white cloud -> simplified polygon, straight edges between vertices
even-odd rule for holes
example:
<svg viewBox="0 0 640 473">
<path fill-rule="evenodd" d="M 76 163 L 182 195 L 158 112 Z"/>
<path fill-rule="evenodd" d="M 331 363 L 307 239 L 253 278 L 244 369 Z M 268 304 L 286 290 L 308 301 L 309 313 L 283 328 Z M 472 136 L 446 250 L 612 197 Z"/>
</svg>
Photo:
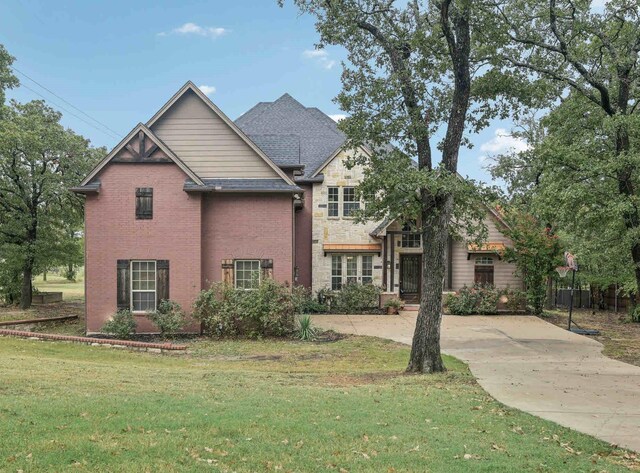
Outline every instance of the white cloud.
<svg viewBox="0 0 640 473">
<path fill-rule="evenodd" d="M 187 22 L 181 26 L 172 30 L 168 33 L 164 32 L 159 33 L 158 36 L 166 36 L 169 34 L 184 35 L 182 36 L 193 35 L 207 37 L 214 39 L 229 33 L 230 30 L 220 27 L 213 27 L 201 26 L 191 22 Z"/>
<path fill-rule="evenodd" d="M 216 92 L 216 88 L 215 86 L 205 85 L 201 85 L 197 87 L 204 93 L 204 94 L 208 96 Z"/>
<path fill-rule="evenodd" d="M 520 138 L 515 137 L 504 128 L 499 128 L 495 130 L 494 137 L 480 146 L 480 150 L 486 153 L 495 154 L 499 154 L 511 152 L 520 152 L 525 151 L 531 147 L 526 142 L 526 141 Z M 485 162 L 489 157 L 485 154 L 479 157 L 480 162 Z"/>
<path fill-rule="evenodd" d="M 348 116 L 344 114 L 333 114 L 328 116 L 336 122 L 338 122 L 346 118 Z"/>
<path fill-rule="evenodd" d="M 329 58 L 329 54 L 326 50 L 322 49 L 317 49 L 313 50 L 306 50 L 302 52 L 303 57 L 314 60 L 322 67 L 326 69 L 331 69 L 336 65 L 336 61 Z"/>
</svg>

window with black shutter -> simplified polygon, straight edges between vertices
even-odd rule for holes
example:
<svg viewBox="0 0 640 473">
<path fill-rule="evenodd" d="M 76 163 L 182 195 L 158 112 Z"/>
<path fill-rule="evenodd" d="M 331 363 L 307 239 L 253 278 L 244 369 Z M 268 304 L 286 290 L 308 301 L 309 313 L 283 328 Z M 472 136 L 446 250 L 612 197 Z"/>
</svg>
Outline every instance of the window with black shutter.
<svg viewBox="0 0 640 473">
<path fill-rule="evenodd" d="M 136 188 L 136 219 L 153 219 L 153 188 Z"/>
</svg>

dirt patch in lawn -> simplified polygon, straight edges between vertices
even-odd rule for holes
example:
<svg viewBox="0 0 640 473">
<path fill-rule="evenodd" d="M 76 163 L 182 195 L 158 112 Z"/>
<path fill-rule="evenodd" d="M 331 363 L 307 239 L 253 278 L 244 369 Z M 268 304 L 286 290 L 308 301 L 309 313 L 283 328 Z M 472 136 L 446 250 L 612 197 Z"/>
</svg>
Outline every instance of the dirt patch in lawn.
<svg viewBox="0 0 640 473">
<path fill-rule="evenodd" d="M 573 313 L 572 320 L 576 322 L 580 327 L 588 329 L 596 329 L 600 331 L 600 335 L 589 337 L 598 341 L 604 345 L 603 354 L 611 358 L 635 365 L 640 367 L 640 324 L 630 322 L 627 313 L 607 311 L 598 311 L 594 313 L 588 309 L 575 309 Z M 568 322 L 568 311 L 553 310 L 545 312 L 544 320 L 566 329 Z"/>
</svg>

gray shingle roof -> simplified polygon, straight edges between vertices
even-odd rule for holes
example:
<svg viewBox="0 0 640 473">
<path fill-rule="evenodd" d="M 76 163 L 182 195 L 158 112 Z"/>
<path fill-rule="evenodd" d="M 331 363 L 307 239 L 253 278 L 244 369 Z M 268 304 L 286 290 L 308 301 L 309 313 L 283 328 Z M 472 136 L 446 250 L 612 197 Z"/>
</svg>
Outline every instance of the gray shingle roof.
<svg viewBox="0 0 640 473">
<path fill-rule="evenodd" d="M 185 191 L 192 191 L 209 192 L 213 191 L 222 192 L 289 192 L 293 193 L 303 191 L 297 186 L 288 185 L 283 179 L 203 179 L 205 185 L 201 186 L 189 179 L 185 181 L 184 188 Z"/>
<path fill-rule="evenodd" d="M 298 135 L 286 134 L 264 134 L 256 135 L 248 134 L 249 138 L 278 166 L 287 166 L 300 164 L 300 138 Z"/>
<path fill-rule="evenodd" d="M 299 143 L 297 162 L 305 166 L 303 179 L 309 178 L 333 154 L 345 143 L 345 135 L 339 131 L 334 121 L 318 109 L 305 107 L 288 94 L 285 94 L 273 102 L 261 102 L 238 118 L 235 123 L 277 164 L 284 163 L 291 164 L 295 162 L 294 150 L 290 141 L 292 136 L 297 136 Z M 277 144 L 277 140 L 281 140 L 282 144 Z"/>
</svg>

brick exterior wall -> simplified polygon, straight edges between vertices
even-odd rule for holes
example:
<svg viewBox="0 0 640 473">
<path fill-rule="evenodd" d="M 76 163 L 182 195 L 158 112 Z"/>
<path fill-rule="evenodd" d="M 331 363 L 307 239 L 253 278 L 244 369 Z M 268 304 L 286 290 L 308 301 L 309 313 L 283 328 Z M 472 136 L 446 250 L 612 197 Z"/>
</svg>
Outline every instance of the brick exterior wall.
<svg viewBox="0 0 640 473">
<path fill-rule="evenodd" d="M 222 259 L 273 259 L 273 276 L 276 281 L 292 283 L 293 277 L 293 202 L 290 194 L 207 194 L 203 200 L 202 234 L 203 267 L 202 278 L 202 287 L 208 287 L 210 283 L 222 280 Z"/>
<path fill-rule="evenodd" d="M 188 312 L 201 287 L 201 196 L 197 194 L 188 194 L 183 191 L 185 175 L 175 164 L 109 164 L 100 173 L 101 186 L 99 195 L 87 195 L 85 211 L 86 265 L 86 300 L 87 332 L 99 332 L 103 325 L 117 309 L 117 289 L 116 272 L 118 259 L 130 259 L 170 260 L 170 296 Z M 135 192 L 137 187 L 153 187 L 153 220 L 135 220 Z M 139 332 L 156 332 L 155 327 L 143 316 L 136 316 Z M 199 324 L 190 324 L 187 331 L 199 331 Z"/>
</svg>

